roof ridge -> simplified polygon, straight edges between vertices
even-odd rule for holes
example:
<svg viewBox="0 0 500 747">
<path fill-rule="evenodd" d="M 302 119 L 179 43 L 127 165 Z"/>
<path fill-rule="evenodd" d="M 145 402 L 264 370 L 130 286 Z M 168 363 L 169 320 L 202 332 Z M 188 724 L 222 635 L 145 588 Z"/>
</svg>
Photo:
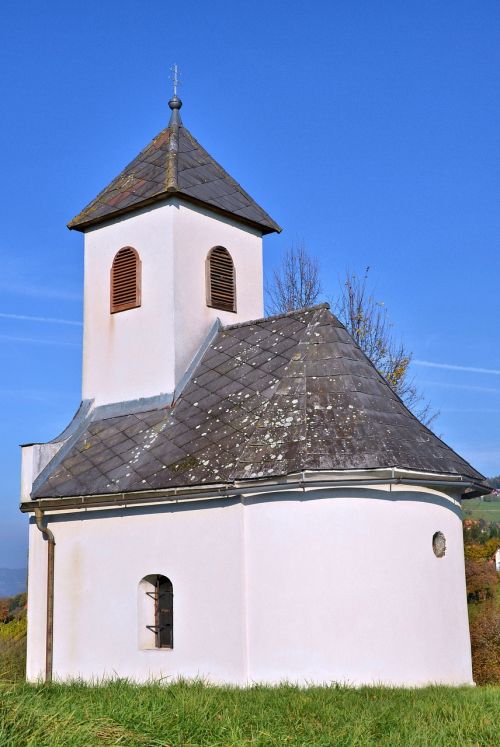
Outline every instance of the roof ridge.
<svg viewBox="0 0 500 747">
<path fill-rule="evenodd" d="M 287 317 L 293 316 L 302 313 L 312 312 L 321 309 L 330 309 L 330 305 L 327 301 L 322 303 L 308 307 L 304 307 L 287 312 L 270 316 L 266 316 L 255 319 L 229 325 L 222 325 L 222 331 L 224 331 L 244 327 L 249 325 L 272 321 Z"/>
<path fill-rule="evenodd" d="M 391 385 L 384 375 L 380 372 L 375 364 L 369 356 L 365 353 L 361 347 L 344 325 L 342 325 L 349 335 L 353 343 L 361 352 L 368 362 L 395 400 L 399 402 L 412 420 L 416 421 L 417 425 L 442 444 L 456 456 L 474 470 L 476 471 L 472 464 L 463 457 L 440 436 L 433 431 L 430 426 L 421 421 L 419 417 L 415 414 Z"/>
<path fill-rule="evenodd" d="M 281 232 L 281 228 L 271 217 L 211 155 L 196 139 L 178 117 L 172 117 L 168 125 L 161 130 L 66 226 L 70 229 L 84 230 L 94 225 L 118 218 L 125 214 L 177 197 L 212 210 L 256 228 L 264 234 L 274 231 Z M 198 174 L 192 183 L 185 184 L 182 180 L 184 154 L 181 141 L 181 133 L 189 148 L 197 152 L 206 163 L 205 173 Z M 209 187 L 214 180 L 224 184 L 226 189 L 219 194 L 216 189 L 211 195 Z M 194 171 L 204 170 L 198 163 Z M 238 197 L 230 201 L 229 194 Z"/>
<path fill-rule="evenodd" d="M 285 372 L 277 380 L 273 386 L 270 394 L 262 405 L 262 409 L 257 418 L 251 430 L 248 432 L 245 445 L 237 455 L 233 472 L 233 478 L 242 470 L 241 465 L 248 448 L 253 446 L 252 442 L 253 436 L 257 430 L 262 417 L 274 400 L 276 396 L 278 387 L 286 377 L 286 373 L 290 365 L 293 361 L 293 355 L 299 346 L 306 341 L 308 331 L 312 325 L 316 320 L 316 312 L 322 311 L 325 307 L 329 308 L 328 304 L 320 304 L 314 307 L 310 307 L 307 311 L 315 312 L 312 317 L 305 322 L 303 328 L 297 338 L 296 345 L 289 352 L 289 356 L 288 361 L 285 367 Z M 307 394 L 304 398 L 304 411 L 300 413 L 304 420 L 306 426 L 307 414 Z M 304 457 L 307 452 L 307 442 L 300 442 L 302 450 L 305 446 Z M 281 318 L 291 316 L 291 311 L 274 318 Z M 284 449 L 289 441 L 282 442 Z M 290 414 L 290 408 L 286 411 Z"/>
<path fill-rule="evenodd" d="M 189 129 L 183 124 L 179 126 L 184 129 L 188 136 L 199 149 L 205 153 L 211 163 L 221 170 L 225 177 L 251 202 L 255 203 L 254 199 L 224 168 L 219 162 L 214 159 L 211 155 L 196 139 L 192 134 Z M 259 204 L 259 208 L 273 226 L 277 233 L 281 233 L 282 229 L 263 208 Z M 178 191 L 182 194 L 181 190 Z"/>
</svg>

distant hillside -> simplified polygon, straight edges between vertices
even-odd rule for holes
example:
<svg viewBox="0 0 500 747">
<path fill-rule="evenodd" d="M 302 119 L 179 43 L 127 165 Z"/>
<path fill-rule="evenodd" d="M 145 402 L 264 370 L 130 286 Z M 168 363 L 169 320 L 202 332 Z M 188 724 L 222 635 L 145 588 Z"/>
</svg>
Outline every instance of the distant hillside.
<svg viewBox="0 0 500 747">
<path fill-rule="evenodd" d="M 26 591 L 27 572 L 26 569 L 0 569 L 0 598 L 14 596 L 23 592 Z"/>
<path fill-rule="evenodd" d="M 462 502 L 462 507 L 465 518 L 481 520 L 492 522 L 500 522 L 500 475 L 488 478 L 487 482 L 494 490 L 491 494 L 473 499 L 467 499 Z"/>
<path fill-rule="evenodd" d="M 495 500 L 486 500 L 482 498 L 467 499 L 462 501 L 462 508 L 465 519 L 482 519 L 488 522 L 500 522 L 500 497 L 497 496 Z"/>
</svg>

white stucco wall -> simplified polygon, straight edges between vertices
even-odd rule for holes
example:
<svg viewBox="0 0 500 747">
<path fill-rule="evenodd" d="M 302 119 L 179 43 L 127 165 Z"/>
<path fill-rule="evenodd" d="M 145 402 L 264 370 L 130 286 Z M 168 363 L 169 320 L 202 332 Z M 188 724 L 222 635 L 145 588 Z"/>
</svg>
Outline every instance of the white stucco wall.
<svg viewBox="0 0 500 747">
<path fill-rule="evenodd" d="M 215 682 L 241 681 L 245 670 L 243 642 L 241 544 L 241 505 L 211 505 L 202 511 L 183 506 L 142 511 L 136 510 L 75 515 L 57 518 L 50 525 L 56 538 L 54 607 L 54 677 L 62 679 L 74 677 L 92 678 L 122 676 L 144 681 L 151 677 L 160 677 L 205 675 Z M 140 650 L 138 640 L 138 585 L 145 576 L 158 573 L 167 576 L 174 586 L 174 649 Z M 37 631 L 45 610 L 36 603 L 32 605 L 30 596 L 31 619 L 29 637 L 33 636 L 27 668 L 28 679 L 35 679 L 43 669 L 43 641 Z M 40 580 L 43 588 L 46 571 L 30 566 L 30 588 Z M 32 526 L 30 555 L 40 553 L 41 536 Z"/>
<path fill-rule="evenodd" d="M 431 682 L 458 684 L 472 682 L 465 586 L 461 520 L 456 507 L 446 497 L 415 490 L 339 489 L 305 494 L 301 492 L 236 501 L 174 505 L 60 515 L 49 520 L 56 539 L 54 635 L 54 674 L 55 678 L 121 676 L 143 681 L 151 677 L 203 676 L 214 682 L 278 682 L 286 679 L 306 683 L 344 682 L 422 685 Z M 174 585 L 174 650 L 140 650 L 138 643 L 137 590 L 141 578 L 154 572 L 168 576 Z M 34 526 L 30 529 L 30 559 L 28 679 L 36 679 L 43 670 L 44 603 L 40 590 L 45 588 L 44 542 Z M 432 536 L 437 530 L 446 534 L 446 557 L 437 559 L 432 550 Z"/>
<path fill-rule="evenodd" d="M 129 215 L 87 231 L 85 236 L 83 382 L 82 399 L 95 399 L 95 405 L 124 401 L 166 393 L 172 393 L 218 316 L 224 324 L 236 323 L 263 316 L 262 285 L 262 238 L 258 232 L 200 209 L 174 201 Z M 110 315 L 110 270 L 115 253 L 124 246 L 132 246 L 138 251 L 142 265 L 142 300 L 141 307 Z M 206 304 L 205 279 L 205 260 L 208 252 L 214 245 L 222 245 L 229 250 L 235 263 L 237 286 L 238 309 L 236 314 L 208 308 Z"/>
<path fill-rule="evenodd" d="M 206 210 L 180 203 L 176 212 L 174 226 L 174 247 L 175 328 L 176 350 L 175 377 L 178 382 L 198 350 L 201 341 L 200 332 L 207 333 L 216 317 L 224 324 L 233 324 L 259 318 L 264 315 L 263 300 L 263 277 L 262 238 L 260 232 L 211 213 Z M 237 313 L 209 308 L 206 303 L 206 258 L 210 249 L 216 246 L 223 246 L 231 253 L 235 267 Z"/>
<path fill-rule="evenodd" d="M 429 503 L 429 494 L 413 491 L 351 490 L 347 496 L 338 491 L 329 499 L 320 498 L 318 493 L 309 493 L 303 500 L 288 496 L 271 501 L 248 502 L 245 531 L 249 573 L 247 595 L 249 642 L 249 680 L 275 682 L 285 679 L 316 682 L 335 681 L 349 684 L 380 683 L 395 685 L 422 685 L 432 682 L 458 684 L 472 682 L 461 518 L 444 504 Z M 440 530 L 445 534 L 448 549 L 444 558 L 437 559 L 432 550 L 432 534 Z"/>
</svg>

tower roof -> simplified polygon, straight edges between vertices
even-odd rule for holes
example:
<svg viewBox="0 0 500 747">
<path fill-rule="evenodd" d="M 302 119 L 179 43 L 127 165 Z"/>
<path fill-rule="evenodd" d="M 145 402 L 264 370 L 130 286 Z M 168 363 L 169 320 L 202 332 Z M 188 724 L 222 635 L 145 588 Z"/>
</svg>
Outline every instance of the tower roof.
<svg viewBox="0 0 500 747">
<path fill-rule="evenodd" d="M 257 228 L 264 234 L 281 231 L 280 227 L 207 152 L 196 140 L 183 124 L 179 113 L 182 103 L 176 95 L 168 102 L 172 112 L 169 125 L 158 134 L 115 179 L 68 224 L 68 228 L 82 231 L 91 226 L 156 202 L 166 201 L 176 196 L 192 203 L 208 207 L 221 214 L 235 218 L 246 224 Z"/>
<path fill-rule="evenodd" d="M 241 481 L 277 478 L 306 471 L 337 472 L 393 468 L 472 481 L 481 487 L 485 478 L 411 414 L 325 304 L 287 314 L 222 328 L 205 352 L 187 385 L 173 404 L 132 410 L 97 408 L 67 441 L 35 482 L 32 498 L 49 498 L 98 495 L 219 484 L 226 485 Z"/>
</svg>

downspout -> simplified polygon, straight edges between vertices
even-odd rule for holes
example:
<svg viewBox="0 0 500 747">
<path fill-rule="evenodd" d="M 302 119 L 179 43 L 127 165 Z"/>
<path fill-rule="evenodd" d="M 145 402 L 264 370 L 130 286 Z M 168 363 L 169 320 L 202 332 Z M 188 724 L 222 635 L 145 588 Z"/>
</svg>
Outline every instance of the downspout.
<svg viewBox="0 0 500 747">
<path fill-rule="evenodd" d="M 35 508 L 35 517 L 36 525 L 47 542 L 47 585 L 46 608 L 46 634 L 45 657 L 45 682 L 52 683 L 53 659 L 53 623 L 54 601 L 54 572 L 55 540 L 54 535 L 44 522 L 44 514 L 41 508 Z"/>
</svg>

